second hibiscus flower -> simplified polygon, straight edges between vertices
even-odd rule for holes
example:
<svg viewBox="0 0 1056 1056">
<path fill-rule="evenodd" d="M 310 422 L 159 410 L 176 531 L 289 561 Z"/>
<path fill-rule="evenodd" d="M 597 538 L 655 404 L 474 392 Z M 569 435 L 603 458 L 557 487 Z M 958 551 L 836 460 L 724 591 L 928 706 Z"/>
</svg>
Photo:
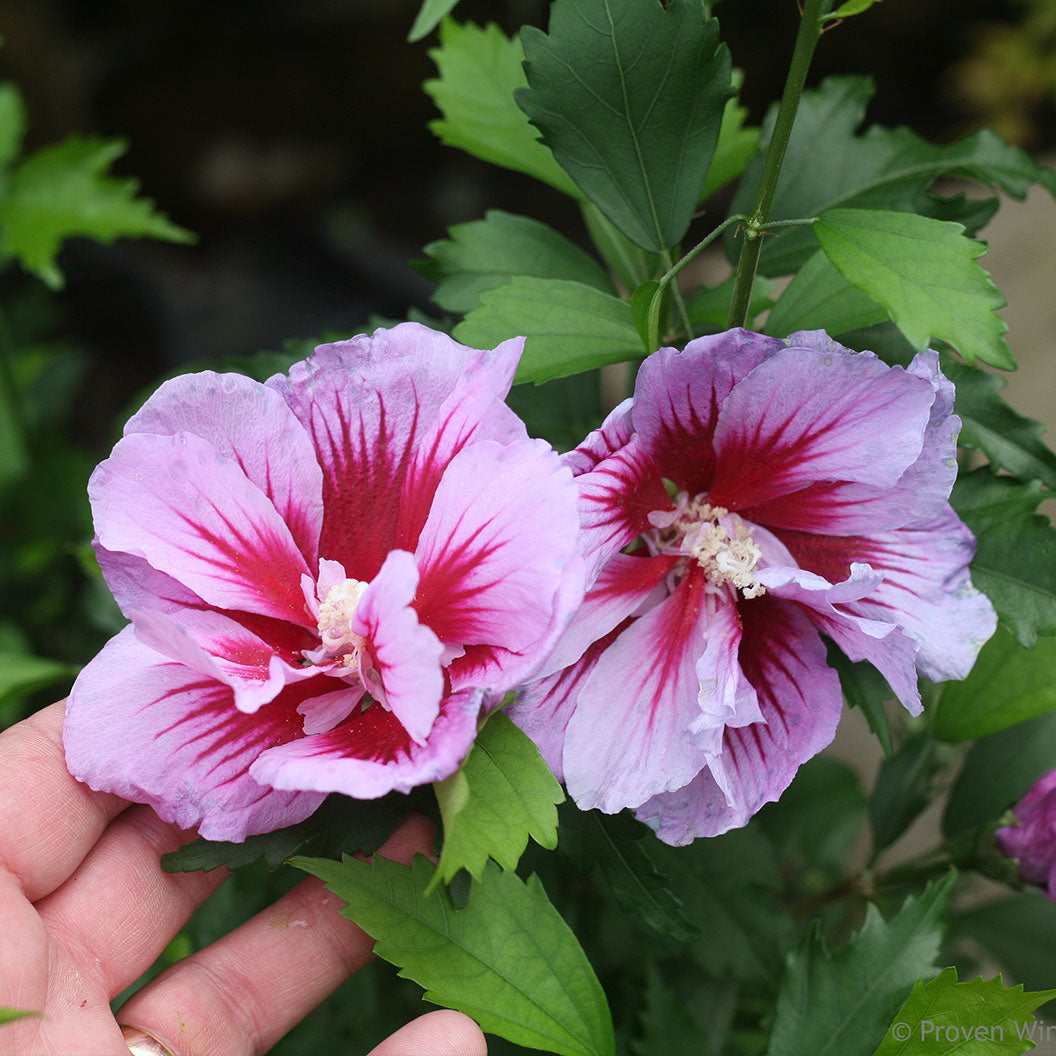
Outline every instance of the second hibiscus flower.
<svg viewBox="0 0 1056 1056">
<path fill-rule="evenodd" d="M 778 799 L 801 764 L 830 742 L 843 707 L 839 679 L 826 662 L 825 634 L 851 659 L 873 662 L 911 713 L 920 711 L 916 672 L 935 680 L 964 677 L 996 623 L 990 602 L 971 587 L 968 570 L 975 542 L 947 502 L 956 474 L 953 392 L 931 351 L 918 356 L 907 370 L 887 366 L 872 354 L 851 352 L 820 333 L 799 333 L 783 341 L 739 330 L 692 341 L 684 351 L 661 349 L 642 364 L 633 400 L 626 401 L 565 460 L 577 476 L 590 592 L 539 680 L 525 690 L 511 715 L 535 740 L 580 807 L 615 812 L 630 806 L 669 843 L 681 844 L 744 824 L 764 803 Z"/>
</svg>

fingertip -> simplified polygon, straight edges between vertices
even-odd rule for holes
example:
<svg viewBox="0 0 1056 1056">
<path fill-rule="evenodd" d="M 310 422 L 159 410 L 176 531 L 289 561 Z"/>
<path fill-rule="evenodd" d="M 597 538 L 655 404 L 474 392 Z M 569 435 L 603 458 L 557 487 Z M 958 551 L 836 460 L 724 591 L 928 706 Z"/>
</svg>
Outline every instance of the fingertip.
<svg viewBox="0 0 1056 1056">
<path fill-rule="evenodd" d="M 459 1012 L 445 1009 L 428 1013 L 410 1022 L 371 1051 L 367 1056 L 419 1056 L 423 1053 L 428 1053 L 432 1056 L 487 1056 L 487 1045 L 485 1037 L 477 1024 L 469 1017 Z"/>
<path fill-rule="evenodd" d="M 377 851 L 380 856 L 405 865 L 410 864 L 416 854 L 424 854 L 428 856 L 432 854 L 435 825 L 431 820 L 419 814 L 411 814 Z"/>
</svg>

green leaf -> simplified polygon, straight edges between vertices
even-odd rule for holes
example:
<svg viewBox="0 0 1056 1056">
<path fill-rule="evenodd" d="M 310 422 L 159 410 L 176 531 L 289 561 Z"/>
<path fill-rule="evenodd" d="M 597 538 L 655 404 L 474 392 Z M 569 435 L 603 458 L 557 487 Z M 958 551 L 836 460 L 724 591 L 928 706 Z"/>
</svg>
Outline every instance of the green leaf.
<svg viewBox="0 0 1056 1056">
<path fill-rule="evenodd" d="M 884 308 L 914 346 L 924 350 L 933 336 L 949 341 L 969 363 L 977 358 L 1004 369 L 1014 369 L 1015 363 L 1003 337 L 1008 325 L 993 311 L 1007 302 L 975 260 L 987 247 L 962 235 L 962 226 L 908 213 L 855 209 L 827 210 L 812 227 L 826 255 L 844 277 Z"/>
<path fill-rule="evenodd" d="M 922 734 L 908 740 L 893 756 L 886 758 L 881 766 L 870 802 L 870 816 L 876 851 L 882 850 L 900 836 L 929 803 L 929 790 L 934 769 L 935 743 L 930 735 Z"/>
<path fill-rule="evenodd" d="M 613 1056 L 613 1029 L 604 993 L 580 945 L 551 903 L 535 875 L 526 882 L 490 863 L 465 908 L 456 910 L 444 887 L 425 895 L 435 868 L 419 854 L 410 868 L 376 857 L 369 863 L 345 857 L 340 863 L 324 859 L 296 859 L 294 864 L 326 881 L 327 888 L 349 904 L 342 912 L 377 940 L 374 953 L 400 968 L 400 974 L 426 987 L 425 999 L 467 1013 L 485 1030 L 523 1046 L 571 1056 Z"/>
<path fill-rule="evenodd" d="M 916 981 L 909 997 L 895 1016 L 895 1022 L 873 1056 L 1017 1056 L 1034 1047 L 1033 1042 L 1024 1045 L 1030 1034 L 1032 1014 L 1040 1005 L 1056 996 L 1056 990 L 1025 992 L 1022 985 L 1006 988 L 999 977 L 985 981 L 980 977 L 968 982 L 958 982 L 957 970 L 951 966 L 930 982 Z"/>
<path fill-rule="evenodd" d="M 744 123 L 748 115 L 748 109 L 740 105 L 737 97 L 731 97 L 725 104 L 715 151 L 702 188 L 699 195 L 699 202 L 703 203 L 716 192 L 741 175 L 758 146 L 761 129 L 753 126 L 745 127 Z M 734 71 L 733 82 L 739 89 L 742 78 L 739 71 Z"/>
<path fill-rule="evenodd" d="M 841 6 L 829 14 L 823 17 L 822 22 L 827 21 L 846 18 L 862 13 L 870 8 L 875 3 L 879 2 L 879 0 L 846 0 Z"/>
<path fill-rule="evenodd" d="M 700 933 L 700 929 L 687 917 L 680 901 L 671 889 L 669 878 L 658 870 L 646 847 L 653 838 L 649 829 L 628 815 L 604 815 L 599 812 L 574 809 L 563 813 L 559 845 L 580 873 L 588 874 L 594 869 L 607 882 L 620 908 L 659 934 L 685 941 Z"/>
<path fill-rule="evenodd" d="M 520 276 L 505 285 L 482 293 L 480 306 L 469 313 L 453 332 L 455 339 L 473 347 L 491 347 L 512 336 L 527 336 L 527 341 L 516 377 L 517 382 L 531 381 L 539 382 L 642 356 L 644 348 L 632 318 L 630 305 L 617 297 L 576 282 Z"/>
<path fill-rule="evenodd" d="M 822 329 L 833 336 L 874 325 L 888 318 L 887 310 L 855 286 L 836 269 L 823 250 L 819 249 L 804 263 L 775 304 L 766 321 L 765 333 L 783 338 L 799 330 Z"/>
<path fill-rule="evenodd" d="M 517 91 L 516 101 L 543 134 L 543 140 L 583 193 L 631 240 L 649 251 L 662 252 L 679 242 L 689 226 L 715 149 L 727 99 L 732 93 L 729 51 L 718 39 L 718 23 L 707 18 L 699 0 L 672 0 L 668 3 L 622 3 L 611 0 L 556 0 L 550 11 L 549 35 L 529 26 L 522 31 L 528 88 Z"/>
<path fill-rule="evenodd" d="M 647 252 L 630 240 L 604 216 L 592 202 L 586 201 L 581 203 L 581 210 L 585 224 L 597 251 L 618 282 L 628 291 L 635 289 L 640 283 L 659 276 L 662 272 L 659 255 Z"/>
<path fill-rule="evenodd" d="M 874 90 L 872 80 L 860 77 L 827 77 L 817 89 L 803 92 L 770 213 L 770 220 L 805 218 L 842 206 L 917 212 L 927 215 L 947 209 L 925 190 L 941 175 L 959 175 L 1001 189 L 1016 198 L 1023 198 L 1030 186 L 1039 182 L 1056 196 L 1056 174 L 1035 164 L 1025 153 L 1002 142 L 993 132 L 981 131 L 947 146 L 931 145 L 906 128 L 888 129 L 873 124 L 863 135 L 855 135 Z M 795 228 L 766 240 L 760 264 L 763 273 L 772 276 L 795 272 L 818 248 L 810 228 Z M 757 191 L 764 158 L 762 149 L 750 163 L 731 206 L 731 212 L 750 213 Z M 769 142 L 776 114 L 776 105 L 764 120 L 761 147 Z M 739 247 L 730 233 L 726 249 L 734 260 Z"/>
<path fill-rule="evenodd" d="M 1040 639 L 1033 649 L 1025 650 L 1005 628 L 999 628 L 996 634 L 983 648 L 969 676 L 963 681 L 949 683 L 944 689 L 934 727 L 935 735 L 943 740 L 958 742 L 976 739 L 1056 709 L 1056 638 Z"/>
<path fill-rule="evenodd" d="M 952 872 L 940 881 L 933 882 L 919 898 L 909 896 L 896 916 L 886 923 L 874 905 L 868 907 L 864 925 L 845 947 L 830 955 L 816 928 L 810 929 L 800 947 L 790 955 L 780 991 L 768 1056 L 869 1056 L 916 979 L 931 975 L 942 932 L 942 919 L 948 905 L 956 877 Z"/>
<path fill-rule="evenodd" d="M 28 1018 L 37 1018 L 41 1017 L 42 1013 L 35 1011 L 28 1011 L 0 1006 L 0 1025 L 21 1019 Z"/>
<path fill-rule="evenodd" d="M 1037 484 L 1024 485 L 1009 477 L 996 477 L 984 468 L 958 479 L 951 496 L 953 507 L 976 536 L 977 548 L 971 567 L 973 583 L 989 597 L 1001 619 L 1025 648 L 1033 648 L 1038 636 L 1056 633 L 1056 534 L 1048 518 L 1029 511 L 1043 495 Z"/>
<path fill-rule="evenodd" d="M 375 800 L 358 800 L 336 794 L 328 797 L 316 812 L 303 822 L 265 834 L 251 836 L 241 843 L 196 839 L 160 857 L 163 870 L 171 873 L 207 871 L 223 866 L 234 872 L 263 859 L 269 869 L 275 870 L 293 856 L 309 847 L 320 854 L 355 853 L 371 854 L 383 844 L 414 806 L 410 797 L 394 794 Z"/>
<path fill-rule="evenodd" d="M 444 310 L 462 314 L 479 305 L 481 292 L 504 284 L 519 275 L 579 282 L 611 294 L 614 288 L 605 273 L 591 257 L 547 225 L 535 220 L 494 209 L 486 212 L 485 219 L 451 226 L 448 239 L 432 242 L 424 248 L 433 261 L 422 270 L 439 284 L 431 299 Z"/>
<path fill-rule="evenodd" d="M 1056 714 L 1049 713 L 981 738 L 968 752 L 950 795 L 943 820 L 943 831 L 948 837 L 995 821 L 1022 797 L 1040 776 L 1051 770 L 1056 759 Z"/>
<path fill-rule="evenodd" d="M 38 689 L 42 689 L 63 680 L 72 678 L 74 671 L 69 665 L 55 660 L 17 653 L 0 652 L 0 704 L 6 704 Z"/>
<path fill-rule="evenodd" d="M 694 332 L 704 331 L 709 332 L 726 330 L 735 279 L 732 275 L 716 286 L 698 289 L 687 301 L 686 306 Z M 756 315 L 770 308 L 773 303 L 769 298 L 775 284 L 770 280 L 758 275 L 753 285 L 746 324 L 750 327 Z"/>
<path fill-rule="evenodd" d="M 650 963 L 647 973 L 644 1006 L 640 1015 L 640 1035 L 631 1041 L 631 1050 L 638 1056 L 706 1056 L 724 1051 L 724 1044 L 730 1032 L 737 1007 L 737 986 L 727 980 L 693 980 L 692 989 L 687 992 L 686 981 L 681 976 L 666 981 L 654 963 Z"/>
<path fill-rule="evenodd" d="M 0 167 L 5 167 L 13 162 L 20 152 L 27 123 L 25 106 L 21 91 L 13 82 L 5 82 L 0 85 Z"/>
<path fill-rule="evenodd" d="M 454 8 L 458 0 L 424 0 L 407 37 L 408 42 L 413 43 L 428 35 Z"/>
<path fill-rule="evenodd" d="M 649 280 L 639 285 L 633 292 L 630 303 L 633 321 L 640 337 L 644 348 L 650 352 L 655 350 L 651 335 L 654 325 L 659 336 L 660 328 L 660 314 L 666 289 L 662 290 L 658 281 Z"/>
<path fill-rule="evenodd" d="M 465 784 L 464 801 L 439 796 L 444 829 L 444 843 L 436 875 L 441 882 L 448 883 L 461 868 L 480 880 L 489 856 L 507 871 L 515 869 L 530 837 L 548 850 L 557 847 L 557 804 L 564 800 L 564 792 L 532 741 L 505 715 L 497 712 L 487 720 L 459 771 Z"/>
<path fill-rule="evenodd" d="M 487 162 L 527 174 L 577 199 L 581 194 L 539 139 L 539 134 L 514 101 L 514 90 L 527 84 L 522 67 L 523 53 L 519 39 L 510 39 L 493 23 L 482 29 L 470 23 L 460 25 L 447 18 L 440 25 L 440 47 L 428 52 L 438 68 L 439 78 L 427 81 L 422 85 L 444 117 L 430 123 L 429 128 L 444 144 L 463 150 Z"/>
<path fill-rule="evenodd" d="M 586 435 L 601 424 L 603 417 L 601 405 L 600 380 L 597 372 L 593 371 L 551 381 L 540 385 L 522 384 L 514 386 L 507 398 L 508 405 L 525 423 L 529 436 L 544 438 L 559 451 L 571 450 L 579 444 Z"/>
<path fill-rule="evenodd" d="M 36 151 L 17 166 L 0 201 L 0 235 L 3 251 L 18 258 L 24 266 L 53 288 L 60 288 L 64 280 L 55 260 L 64 239 L 81 235 L 107 244 L 119 237 L 148 237 L 175 242 L 192 242 L 193 235 L 171 223 L 149 200 L 137 197 L 138 183 L 133 179 L 115 179 L 106 174 L 113 161 L 125 152 L 126 144 L 118 140 L 70 138 L 61 144 Z"/>
<path fill-rule="evenodd" d="M 1021 415 L 1009 406 L 998 394 L 1007 382 L 1002 376 L 960 363 L 950 356 L 942 354 L 942 370 L 956 387 L 955 412 L 963 419 L 958 444 L 982 451 L 995 468 L 1001 468 L 1025 480 L 1037 480 L 1056 491 L 1056 456 L 1040 439 L 1045 427 L 1040 423 Z"/>
</svg>

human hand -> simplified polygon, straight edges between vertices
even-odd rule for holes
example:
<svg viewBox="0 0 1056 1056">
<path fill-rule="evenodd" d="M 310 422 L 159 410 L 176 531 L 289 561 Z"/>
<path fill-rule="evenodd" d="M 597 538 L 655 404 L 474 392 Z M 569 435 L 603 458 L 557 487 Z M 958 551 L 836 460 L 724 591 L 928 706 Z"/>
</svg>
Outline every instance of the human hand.
<svg viewBox="0 0 1056 1056">
<path fill-rule="evenodd" d="M 0 1026 L 0 1053 L 28 1056 L 130 1056 L 109 1002 L 149 967 L 194 911 L 226 879 L 227 872 L 167 874 L 160 868 L 160 855 L 184 842 L 190 834 L 160 820 L 150 808 L 91 790 L 68 775 L 61 744 L 62 704 L 53 705 L 0 734 L 0 971 L 0 1006 L 43 1013 Z M 339 913 L 340 903 L 314 878 L 305 880 L 270 907 L 208 947 L 174 964 L 127 1001 L 117 1017 L 158 1037 L 176 1056 L 264 1054 L 340 983 L 372 958 L 372 939 Z M 476 1023 L 459 1013 L 443 1010 L 423 1015 L 382 1042 L 369 1056 L 486 1056 L 486 1043 Z M 404 863 L 431 846 L 431 825 L 423 818 L 410 818 L 378 852 Z"/>
</svg>

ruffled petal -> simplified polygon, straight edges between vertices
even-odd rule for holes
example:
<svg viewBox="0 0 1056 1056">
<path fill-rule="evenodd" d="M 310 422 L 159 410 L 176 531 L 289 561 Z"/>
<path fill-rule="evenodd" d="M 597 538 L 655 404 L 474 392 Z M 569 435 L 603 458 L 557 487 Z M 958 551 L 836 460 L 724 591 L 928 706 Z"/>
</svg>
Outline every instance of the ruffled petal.
<svg viewBox="0 0 1056 1056">
<path fill-rule="evenodd" d="M 232 619 L 213 610 L 187 609 L 166 613 L 156 609 L 144 609 L 133 613 L 133 624 L 137 639 L 151 649 L 231 688 L 235 705 L 241 712 L 252 713 L 275 698 L 287 684 L 304 680 L 318 674 L 312 668 L 298 664 L 295 657 L 278 655 L 274 647 Z"/>
<path fill-rule="evenodd" d="M 305 695 L 320 692 L 313 681 L 295 684 L 253 716 L 236 709 L 231 688 L 156 653 L 138 641 L 129 627 L 113 638 L 79 675 L 68 700 L 64 731 L 67 762 L 73 776 L 94 788 L 151 805 L 164 820 L 198 830 L 207 839 L 237 841 L 298 822 L 312 813 L 324 798 L 318 792 L 277 791 L 249 777 L 248 769 L 261 752 L 300 736 L 301 724 L 295 708 Z M 333 680 L 321 678 L 319 684 L 333 684 Z"/>
<path fill-rule="evenodd" d="M 318 556 L 318 541 L 322 518 L 322 476 L 310 438 L 277 391 L 245 376 L 208 371 L 167 380 L 126 424 L 124 435 L 139 433 L 174 436 L 182 432 L 194 434 L 210 443 L 218 453 L 234 460 L 243 472 L 271 501 L 289 529 L 306 562 L 313 568 Z"/>
<path fill-rule="evenodd" d="M 294 365 L 288 377 L 275 376 L 266 383 L 280 392 L 311 437 L 323 474 L 324 519 L 320 540 L 320 554 L 342 563 L 351 577 L 366 582 L 374 578 L 390 549 L 414 550 L 431 494 L 448 459 L 471 440 L 492 439 L 506 441 L 524 436 L 523 427 L 503 402 L 524 341 L 518 337 L 490 351 L 473 350 L 416 323 L 407 323 L 318 348 L 307 361 Z"/>
<path fill-rule="evenodd" d="M 361 668 L 364 685 L 399 720 L 413 741 L 423 744 L 436 719 L 443 694 L 443 676 L 441 668 L 442 645 L 434 632 L 421 624 L 412 603 L 419 583 L 419 576 L 412 554 L 399 550 L 390 552 L 378 574 L 365 591 L 355 612 L 351 629 L 365 640 Z"/>
<path fill-rule="evenodd" d="M 738 512 L 821 481 L 848 481 L 889 488 L 920 458 L 935 392 L 927 380 L 888 366 L 871 354 L 791 348 L 774 354 L 734 386 L 720 410 L 715 434 L 716 470 L 708 501 Z"/>
<path fill-rule="evenodd" d="M 755 688 L 764 722 L 726 730 L 722 754 L 685 786 L 653 797 L 636 811 L 637 816 L 655 829 L 662 841 L 682 846 L 701 836 L 714 836 L 743 825 L 766 803 L 777 800 L 791 782 L 799 766 L 832 741 L 840 716 L 843 701 L 837 675 L 825 662 L 826 650 L 817 632 L 797 606 L 766 596 L 740 606 L 743 628 L 740 662 L 747 678 Z"/>
<path fill-rule="evenodd" d="M 692 495 L 706 491 L 711 485 L 716 463 L 712 444 L 719 408 L 734 386 L 764 361 L 785 347 L 785 342 L 741 329 L 694 339 L 682 351 L 663 347 L 643 362 L 637 377 L 632 415 L 635 430 L 665 477 L 676 482 L 681 489 Z"/>
<path fill-rule="evenodd" d="M 719 605 L 718 596 L 708 589 L 702 573 L 692 569 L 667 599 L 634 621 L 603 653 L 579 694 L 578 705 L 567 726 L 563 763 L 568 792 L 582 809 L 598 808 L 609 814 L 638 805 L 658 793 L 680 787 L 692 779 L 706 763 L 706 755 L 692 744 L 684 732 L 700 713 L 697 661 L 705 649 L 707 629 Z"/>
<path fill-rule="evenodd" d="M 459 766 L 475 739 L 482 700 L 480 692 L 465 692 L 446 697 L 425 745 L 415 744 L 394 714 L 375 704 L 329 732 L 303 738 L 264 752 L 250 770 L 255 779 L 281 789 L 309 789 L 321 792 L 338 792 L 362 799 L 378 798 L 391 791 L 408 792 L 419 785 L 447 778 Z"/>
<path fill-rule="evenodd" d="M 420 618 L 446 644 L 495 647 L 518 653 L 534 651 L 537 670 L 583 596 L 582 567 L 574 558 L 578 528 L 575 482 L 545 441 L 527 441 L 509 446 L 485 441 L 462 451 L 450 464 L 438 488 L 415 555 L 421 578 L 415 602 Z M 514 687 L 496 671 L 496 682 L 486 687 L 498 691 Z M 569 587 L 569 573 L 576 579 Z"/>
<path fill-rule="evenodd" d="M 289 530 L 268 498 L 248 479 L 235 461 L 220 454 L 206 441 L 194 435 L 162 436 L 137 433 L 120 439 L 109 458 L 98 466 L 88 484 L 100 546 L 144 558 L 157 570 L 179 581 L 209 604 L 303 624 L 308 622 L 299 580 L 309 569 Z"/>
</svg>

